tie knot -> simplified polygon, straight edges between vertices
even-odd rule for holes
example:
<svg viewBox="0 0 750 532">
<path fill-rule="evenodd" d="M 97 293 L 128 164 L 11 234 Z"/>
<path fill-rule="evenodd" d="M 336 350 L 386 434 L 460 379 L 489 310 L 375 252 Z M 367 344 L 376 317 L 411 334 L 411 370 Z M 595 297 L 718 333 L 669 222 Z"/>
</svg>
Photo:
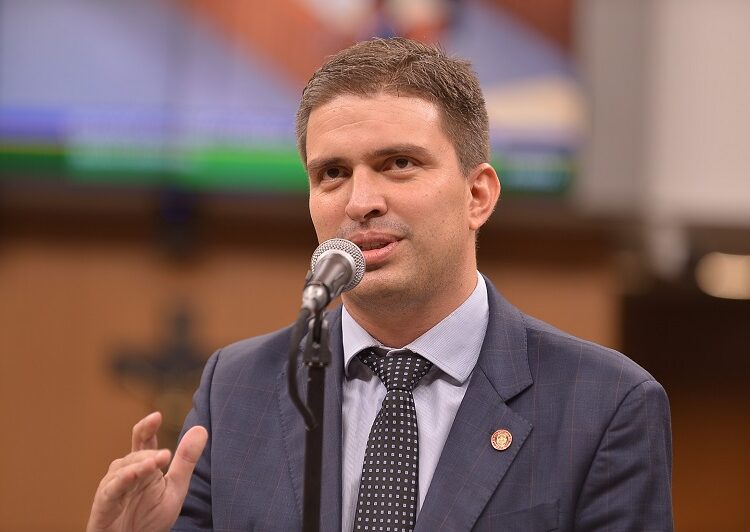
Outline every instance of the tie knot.
<svg viewBox="0 0 750 532">
<path fill-rule="evenodd" d="M 406 351 L 388 356 L 382 348 L 372 348 L 363 351 L 358 355 L 361 361 L 365 364 L 377 375 L 388 391 L 400 389 L 411 392 L 421 379 L 432 368 L 432 363 L 418 354 Z"/>
</svg>

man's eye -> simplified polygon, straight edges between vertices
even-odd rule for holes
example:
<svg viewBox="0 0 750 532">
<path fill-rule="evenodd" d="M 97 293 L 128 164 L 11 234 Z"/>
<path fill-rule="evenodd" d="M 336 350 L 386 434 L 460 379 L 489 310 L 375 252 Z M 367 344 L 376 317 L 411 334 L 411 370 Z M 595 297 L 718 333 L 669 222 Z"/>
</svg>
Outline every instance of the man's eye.
<svg viewBox="0 0 750 532">
<path fill-rule="evenodd" d="M 394 166 L 399 169 L 404 169 L 409 167 L 413 163 L 408 158 L 402 157 L 400 157 L 393 160 L 393 162 Z"/>
<path fill-rule="evenodd" d="M 324 177 L 327 179 L 334 179 L 342 176 L 342 172 L 340 168 L 333 167 L 335 168 L 330 168 L 326 169 L 324 173 Z"/>
</svg>

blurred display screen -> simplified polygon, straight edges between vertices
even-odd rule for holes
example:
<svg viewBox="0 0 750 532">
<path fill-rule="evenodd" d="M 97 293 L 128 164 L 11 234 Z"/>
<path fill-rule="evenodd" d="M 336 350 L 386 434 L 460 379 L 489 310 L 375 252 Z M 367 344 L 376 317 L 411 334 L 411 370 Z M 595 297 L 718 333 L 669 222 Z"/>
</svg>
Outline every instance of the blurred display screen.
<svg viewBox="0 0 750 532">
<path fill-rule="evenodd" d="M 571 186 L 584 111 L 580 90 L 566 51 L 503 8 L 500 2 L 433 0 L 408 1 L 316 0 L 279 0 L 270 3 L 245 0 L 130 0 L 126 2 L 103 2 L 96 0 L 0 0 L 0 174 L 3 180 L 127 186 L 176 186 L 191 190 L 302 193 L 307 189 L 306 175 L 295 148 L 294 117 L 302 87 L 323 58 L 354 41 L 375 36 L 403 35 L 440 43 L 450 53 L 470 59 L 482 82 L 490 115 L 493 161 L 502 177 L 504 192 L 563 196 Z"/>
</svg>

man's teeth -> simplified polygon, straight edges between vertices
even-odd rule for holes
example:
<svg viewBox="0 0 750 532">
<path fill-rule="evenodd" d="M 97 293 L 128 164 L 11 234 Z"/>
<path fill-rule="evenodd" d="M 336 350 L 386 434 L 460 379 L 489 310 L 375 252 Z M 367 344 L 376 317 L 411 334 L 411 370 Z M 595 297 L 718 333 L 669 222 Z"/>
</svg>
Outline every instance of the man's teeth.
<svg viewBox="0 0 750 532">
<path fill-rule="evenodd" d="M 375 249 L 379 249 L 384 247 L 388 244 L 387 243 L 381 242 L 375 242 L 371 243 L 365 243 L 360 245 L 360 247 L 363 251 Z"/>
</svg>

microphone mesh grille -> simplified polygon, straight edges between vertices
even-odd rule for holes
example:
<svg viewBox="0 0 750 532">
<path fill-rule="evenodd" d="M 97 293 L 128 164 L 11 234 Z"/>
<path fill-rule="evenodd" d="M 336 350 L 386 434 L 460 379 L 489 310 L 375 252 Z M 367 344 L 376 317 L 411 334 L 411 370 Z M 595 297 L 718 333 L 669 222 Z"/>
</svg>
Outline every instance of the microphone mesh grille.
<svg viewBox="0 0 750 532">
<path fill-rule="evenodd" d="M 355 264 L 355 269 L 351 281 L 343 288 L 342 292 L 350 290 L 357 286 L 361 281 L 365 273 L 366 266 L 364 257 L 359 247 L 349 240 L 338 238 L 334 238 L 323 242 L 317 247 L 312 256 L 310 269 L 314 272 L 316 264 L 320 256 L 325 252 L 331 250 L 338 250 L 344 252 L 352 258 Z"/>
</svg>

